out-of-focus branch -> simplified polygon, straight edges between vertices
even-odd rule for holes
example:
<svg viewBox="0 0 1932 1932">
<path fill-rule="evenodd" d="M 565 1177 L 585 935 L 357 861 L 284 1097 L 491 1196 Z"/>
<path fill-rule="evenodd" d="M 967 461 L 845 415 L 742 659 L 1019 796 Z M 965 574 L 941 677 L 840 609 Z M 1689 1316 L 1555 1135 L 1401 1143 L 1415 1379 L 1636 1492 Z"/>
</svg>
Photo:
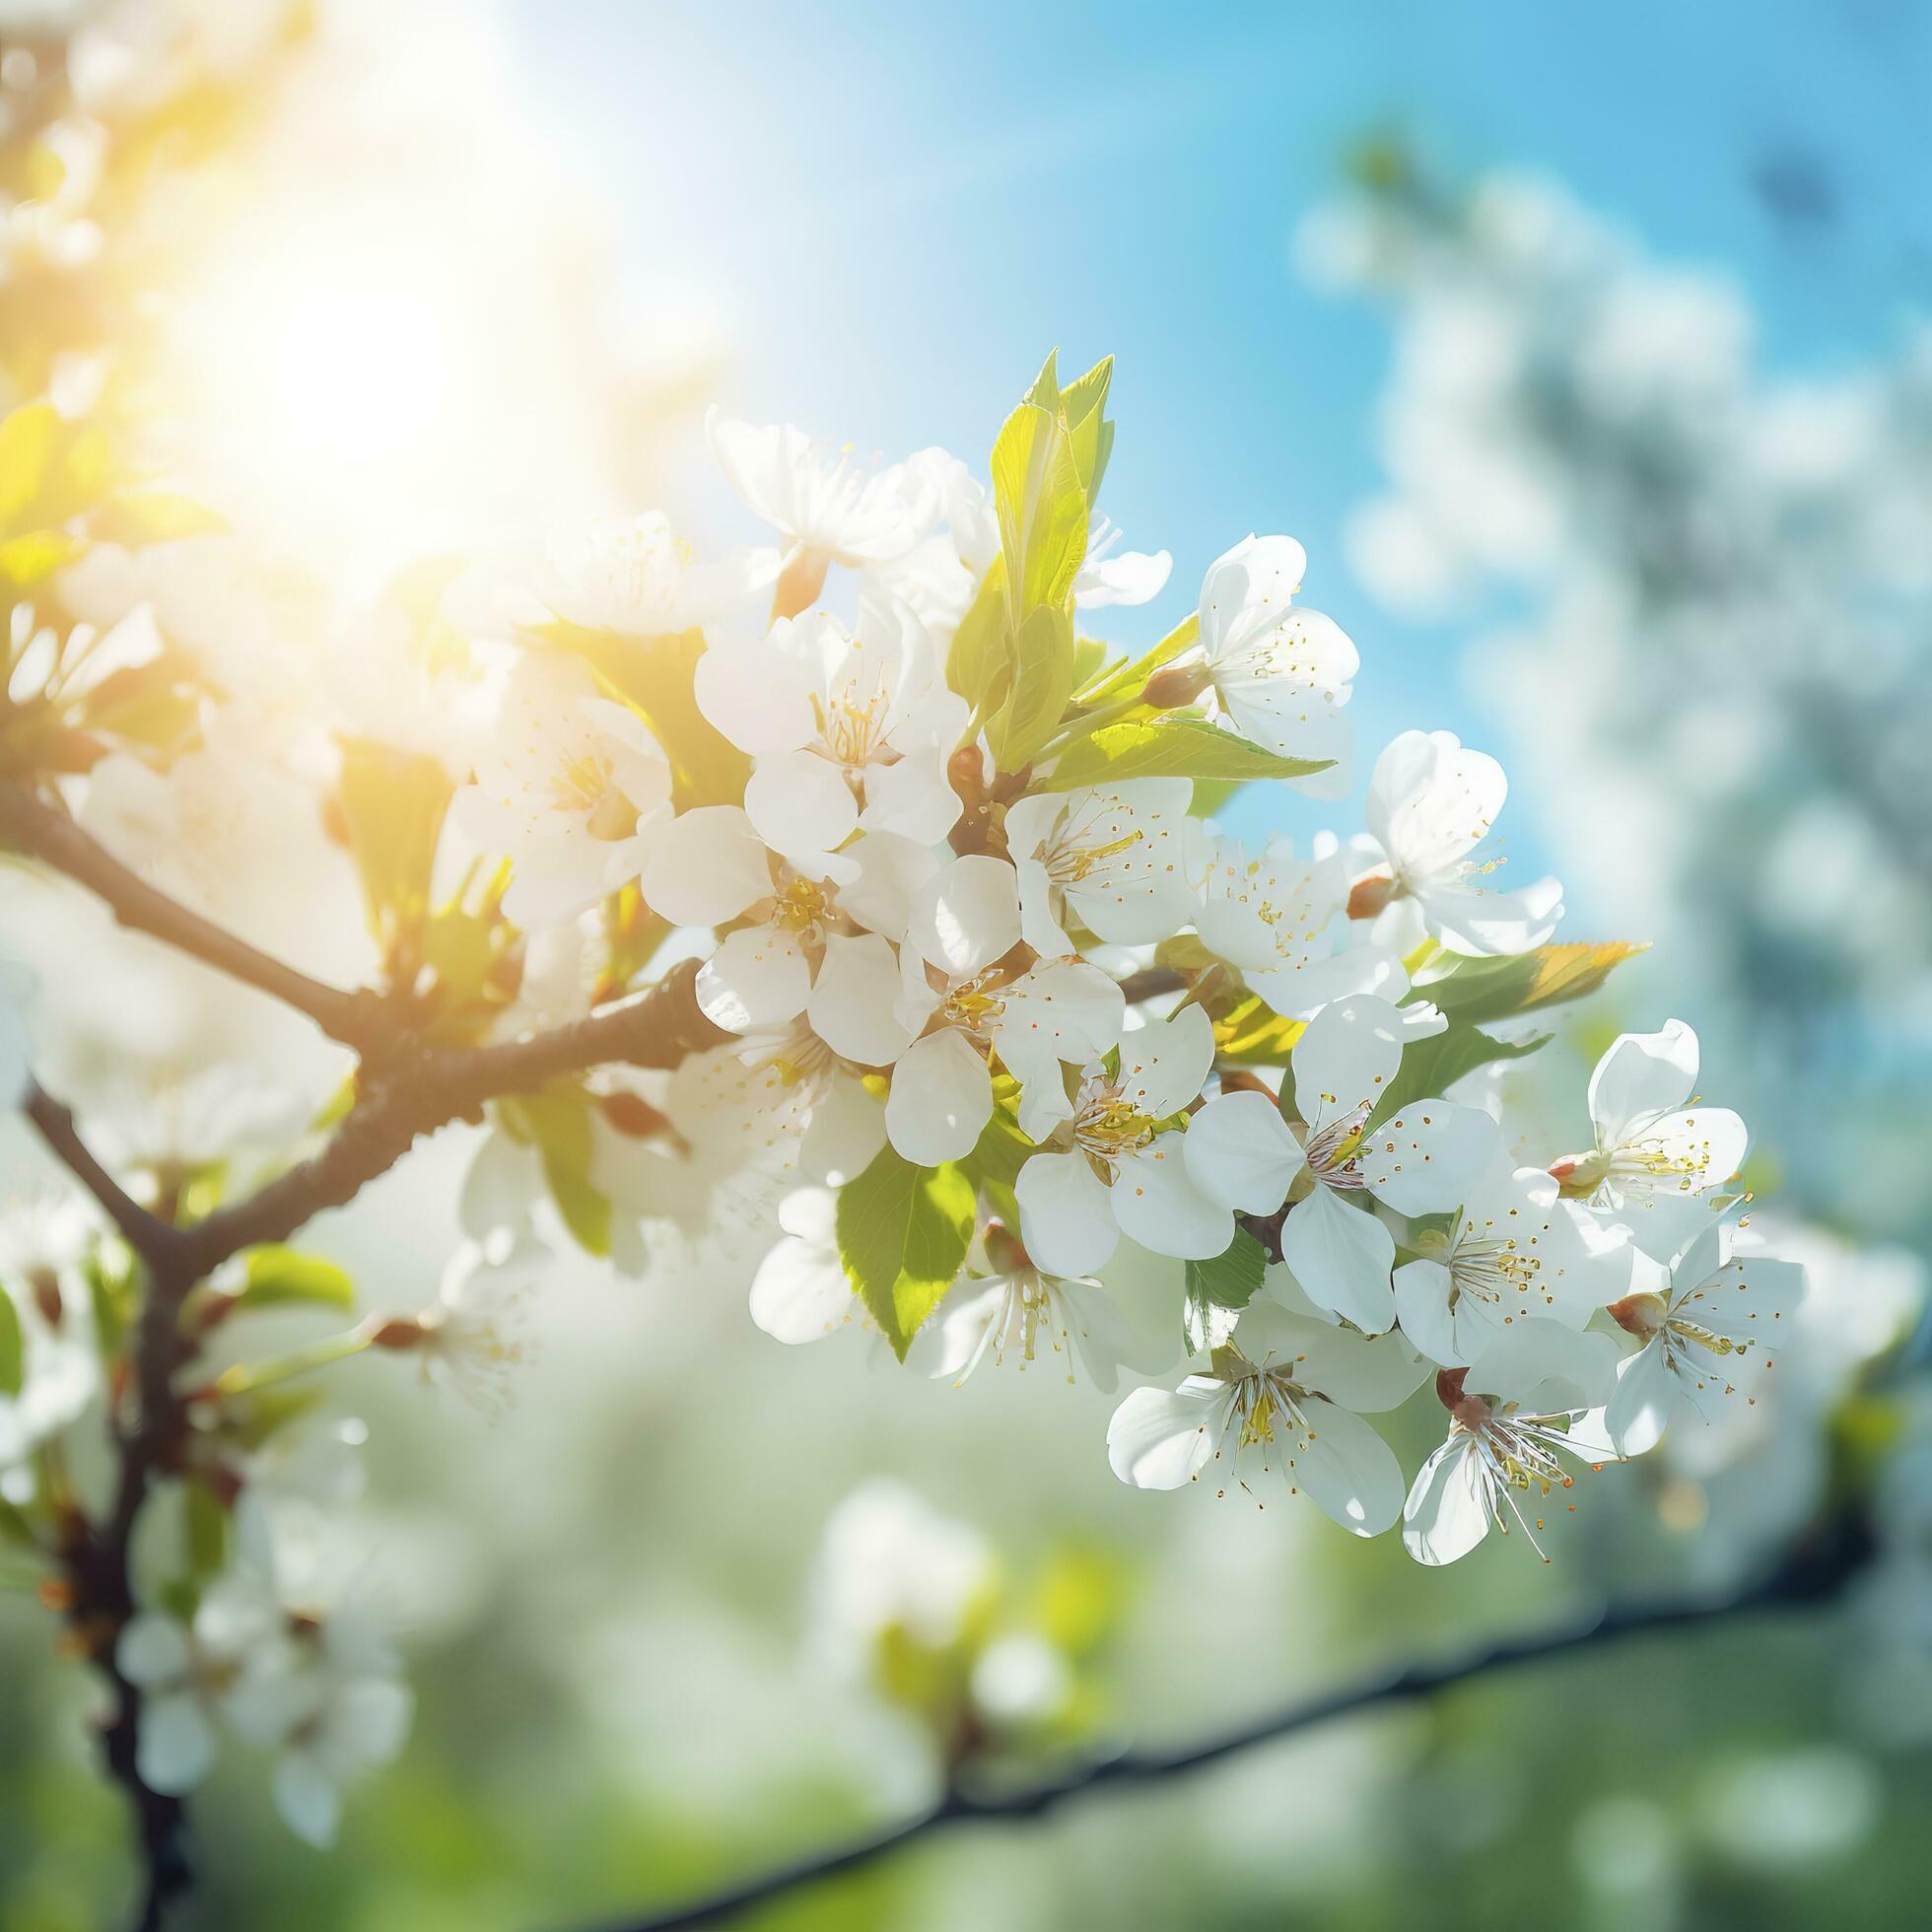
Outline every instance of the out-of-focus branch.
<svg viewBox="0 0 1932 1932">
<path fill-rule="evenodd" d="M 147 1260 L 179 1244 L 179 1231 L 139 1205 L 103 1166 L 81 1138 L 70 1109 L 32 1081 L 21 1107 L 51 1150 L 92 1195 L 135 1251 Z"/>
<path fill-rule="evenodd" d="M 58 806 L 18 784 L 0 783 L 0 844 L 43 862 L 96 894 L 122 926 L 154 936 L 207 965 L 267 994 L 309 1017 L 328 1036 L 362 1050 L 380 1037 L 386 1025 L 375 994 L 347 991 L 320 982 L 263 952 L 172 898 L 115 858 Z"/>
<path fill-rule="evenodd" d="M 470 1049 L 424 1048 L 385 1061 L 325 1147 L 253 1195 L 183 1231 L 186 1253 L 197 1276 L 204 1276 L 242 1248 L 284 1240 L 316 1214 L 344 1204 L 402 1157 L 415 1140 L 453 1120 L 475 1114 L 493 1097 L 533 1089 L 556 1077 L 601 1065 L 620 1064 L 660 1069 L 674 1068 L 690 1055 L 732 1039 L 704 1017 L 695 998 L 696 962 L 683 962 L 647 992 L 603 1013 L 521 1040 Z"/>
<path fill-rule="evenodd" d="M 1377 1707 L 1415 1700 L 1503 1672 L 1616 1642 L 1770 1612 L 1819 1606 L 1835 1600 L 1870 1559 L 1871 1546 L 1862 1522 L 1838 1521 L 1753 1585 L 1729 1596 L 1605 1607 L 1582 1622 L 1534 1636 L 1507 1639 L 1444 1662 L 1418 1663 L 1281 1708 L 1255 1721 L 1171 1751 L 1125 1751 L 1094 1757 L 1053 1779 L 1002 1789 L 953 1785 L 929 1807 L 884 1830 L 809 1856 L 661 1915 L 629 1921 L 611 1932 L 670 1932 L 722 1923 L 835 1875 L 861 1868 L 944 1827 L 971 1822 L 1017 1822 L 1042 1818 L 1072 1798 L 1108 1787 L 1154 1784 L 1195 1771 L 1254 1748 Z"/>
</svg>

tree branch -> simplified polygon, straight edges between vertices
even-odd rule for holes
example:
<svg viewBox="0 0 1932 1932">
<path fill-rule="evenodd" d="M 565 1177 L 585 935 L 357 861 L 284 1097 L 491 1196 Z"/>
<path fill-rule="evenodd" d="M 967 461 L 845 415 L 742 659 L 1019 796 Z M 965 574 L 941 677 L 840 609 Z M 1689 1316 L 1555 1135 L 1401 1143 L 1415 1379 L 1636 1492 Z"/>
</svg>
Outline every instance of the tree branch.
<svg viewBox="0 0 1932 1932">
<path fill-rule="evenodd" d="M 526 1039 L 471 1049 L 423 1048 L 385 1063 L 325 1147 L 247 1199 L 182 1231 L 185 1251 L 196 1276 L 202 1277 L 242 1248 L 284 1240 L 317 1213 L 344 1205 L 404 1155 L 418 1138 L 478 1110 L 492 1097 L 534 1089 L 559 1076 L 606 1064 L 672 1069 L 692 1054 L 734 1039 L 705 1019 L 695 998 L 696 963 L 686 961 L 645 993 L 619 1006 Z"/>
<path fill-rule="evenodd" d="M 70 1109 L 47 1093 L 36 1081 L 31 1081 L 22 1108 L 49 1148 L 93 1196 L 136 1253 L 147 1260 L 179 1242 L 178 1231 L 133 1200 L 102 1165 L 80 1138 Z"/>
<path fill-rule="evenodd" d="M 0 783 L 0 843 L 38 859 L 96 894 L 121 926 L 155 936 L 203 963 L 267 994 L 309 1017 L 328 1036 L 359 1049 L 381 1037 L 386 1027 L 375 994 L 341 990 L 316 980 L 263 952 L 174 900 L 108 853 L 58 806 L 18 784 Z"/>
<path fill-rule="evenodd" d="M 796 1860 L 753 1880 L 656 1916 L 625 1922 L 611 1932 L 673 1932 L 720 1923 L 839 1874 L 865 1866 L 933 1831 L 958 1823 L 1040 1819 L 1080 1795 L 1111 1786 L 1156 1784 L 1305 1730 L 1389 1704 L 1413 1701 L 1499 1673 L 1602 1645 L 1764 1612 L 1800 1609 L 1831 1603 L 1870 1559 L 1873 1548 L 1863 1522 L 1846 1518 L 1747 1589 L 1718 1600 L 1694 1599 L 1604 1608 L 1580 1623 L 1528 1637 L 1506 1639 L 1448 1662 L 1420 1663 L 1287 1706 L 1253 1722 L 1172 1751 L 1124 1751 L 1090 1759 L 1060 1777 L 1002 1790 L 978 1790 L 955 1782 L 932 1804 L 889 1828 Z"/>
</svg>

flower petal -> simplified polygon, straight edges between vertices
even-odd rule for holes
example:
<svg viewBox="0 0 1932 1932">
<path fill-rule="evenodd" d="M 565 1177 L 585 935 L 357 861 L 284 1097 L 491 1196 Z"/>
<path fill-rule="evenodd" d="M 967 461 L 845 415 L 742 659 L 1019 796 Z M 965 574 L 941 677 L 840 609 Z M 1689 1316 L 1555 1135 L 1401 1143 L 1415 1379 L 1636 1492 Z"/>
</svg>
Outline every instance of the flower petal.
<svg viewBox="0 0 1932 1932">
<path fill-rule="evenodd" d="M 1094 1173 L 1085 1155 L 1075 1152 L 1042 1152 L 1025 1161 L 1014 1185 L 1021 1217 L 1021 1240 L 1030 1258 L 1044 1271 L 1065 1276 L 1091 1276 L 1104 1266 L 1116 1250 L 1120 1231 L 1112 1209 L 1109 1188 Z"/>
<path fill-rule="evenodd" d="M 886 940 L 873 932 L 857 936 L 829 935 L 805 1007 L 813 1031 L 839 1056 L 862 1067 L 889 1067 L 912 1043 L 914 1037 L 893 1011 L 901 991 L 899 964 Z"/>
<path fill-rule="evenodd" d="M 896 1151 L 917 1165 L 930 1167 L 964 1157 L 974 1146 L 994 1110 L 991 1076 L 984 1057 L 957 1027 L 948 1027 L 916 1041 L 900 1058 L 894 1068 L 885 1115 L 888 1136 Z"/>
<path fill-rule="evenodd" d="M 730 932 L 697 974 L 696 991 L 697 1003 L 712 1022 L 727 1031 L 743 1033 L 759 1027 L 783 1025 L 803 1010 L 811 988 L 810 967 L 796 934 L 761 924 Z"/>
<path fill-rule="evenodd" d="M 1261 1214 L 1273 1213 L 1284 1201 L 1290 1181 L 1304 1163 L 1303 1151 L 1270 1096 L 1246 1091 L 1219 1094 L 1191 1119 L 1185 1134 L 1185 1154 L 1190 1174 L 1201 1193 L 1228 1208 Z"/>
<path fill-rule="evenodd" d="M 1235 1232 L 1231 1210 L 1202 1192 L 1190 1178 L 1181 1133 L 1158 1135 L 1148 1145 L 1118 1160 L 1111 1201 L 1121 1231 L 1151 1251 L 1186 1259 L 1208 1259 L 1224 1253 Z"/>
<path fill-rule="evenodd" d="M 1131 1392 L 1112 1414 L 1107 1436 L 1110 1467 L 1121 1481 L 1144 1489 L 1169 1490 L 1184 1486 L 1209 1459 L 1222 1421 L 1221 1406 L 1226 1400 L 1226 1386 L 1208 1377 L 1190 1377 L 1177 1392 L 1145 1387 Z"/>
<path fill-rule="evenodd" d="M 1370 1335 L 1389 1330 L 1395 1319 L 1395 1299 L 1391 1276 L 1396 1245 L 1388 1228 L 1373 1214 L 1346 1206 L 1327 1185 L 1317 1185 L 1309 1196 L 1290 1209 L 1280 1234 L 1281 1257 L 1304 1292 L 1318 1305 L 1342 1315 Z"/>
</svg>

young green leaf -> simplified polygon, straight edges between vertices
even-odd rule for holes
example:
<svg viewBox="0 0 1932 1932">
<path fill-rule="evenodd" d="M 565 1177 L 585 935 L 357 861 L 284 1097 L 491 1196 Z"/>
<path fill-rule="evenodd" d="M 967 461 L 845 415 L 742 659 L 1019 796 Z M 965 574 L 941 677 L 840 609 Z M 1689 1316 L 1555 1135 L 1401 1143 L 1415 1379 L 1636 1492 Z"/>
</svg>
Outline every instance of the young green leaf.
<svg viewBox="0 0 1932 1932">
<path fill-rule="evenodd" d="M 500 1118 L 514 1137 L 537 1147 L 550 1196 L 574 1240 L 589 1254 L 602 1257 L 610 1253 L 612 1208 L 609 1199 L 590 1180 L 594 1146 L 588 1097 L 580 1089 L 563 1084 L 535 1094 L 514 1096 L 499 1102 Z"/>
<path fill-rule="evenodd" d="M 1117 783 L 1131 778 L 1167 777 L 1242 782 L 1270 778 L 1300 778 L 1327 768 L 1331 761 L 1290 759 L 1270 753 L 1203 720 L 1169 718 L 1154 722 L 1124 721 L 1101 727 L 1068 745 L 1058 756 L 1052 773 L 1037 784 L 1042 791 L 1069 791 L 1099 783 Z"/>
<path fill-rule="evenodd" d="M 1581 998 L 1600 988 L 1616 965 L 1646 948 L 1640 943 L 1619 942 L 1550 944 L 1520 955 L 1478 957 L 1441 951 L 1432 955 L 1425 970 L 1427 976 L 1414 985 L 1407 1001 L 1428 1000 L 1453 1019 L 1479 1023 Z"/>
<path fill-rule="evenodd" d="M 949 1289 L 966 1255 L 972 1236 L 976 1208 L 974 1186 L 955 1163 L 924 1169 L 907 1162 L 888 1145 L 864 1171 L 838 1192 L 835 1231 L 846 1276 L 902 1361 L 917 1332 Z"/>
<path fill-rule="evenodd" d="M 1041 606 L 1031 612 L 1020 626 L 1017 643 L 1016 673 L 1009 698 L 988 727 L 988 740 L 1000 771 L 1016 771 L 1025 766 L 1059 729 L 1071 691 L 1074 642 L 1070 606 Z"/>
<path fill-rule="evenodd" d="M 1111 382 L 1114 359 L 1109 355 L 1061 392 L 1060 401 L 1070 436 L 1075 462 L 1089 509 L 1096 499 L 1114 443 L 1115 425 L 1105 416 L 1105 405 Z"/>
<path fill-rule="evenodd" d="M 1061 414 L 1024 401 L 1007 419 L 993 449 L 991 467 L 1014 631 L 1040 605 L 1064 606 L 1085 553 L 1088 511 L 1069 432 Z"/>
<path fill-rule="evenodd" d="M 1216 1257 L 1186 1263 L 1183 1336 L 1190 1354 L 1214 1346 L 1225 1334 L 1228 1324 L 1216 1320 L 1213 1311 L 1233 1311 L 1245 1308 L 1262 1283 L 1268 1257 L 1260 1242 L 1244 1228 L 1237 1228 L 1228 1248 Z"/>
<path fill-rule="evenodd" d="M 0 1285 L 0 1397 L 11 1398 L 20 1395 L 25 1375 L 25 1337 L 18 1309 L 10 1293 Z"/>
<path fill-rule="evenodd" d="M 243 1282 L 236 1298 L 239 1305 L 249 1309 L 294 1303 L 321 1304 L 347 1310 L 355 1302 L 351 1277 L 339 1266 L 322 1257 L 274 1244 L 251 1249 L 242 1257 Z"/>
<path fill-rule="evenodd" d="M 1521 1042 L 1503 1042 L 1468 1024 L 1452 1023 L 1444 1032 L 1406 1046 L 1398 1072 L 1382 1093 L 1368 1125 L 1375 1125 L 1417 1100 L 1440 1096 L 1454 1080 L 1495 1061 L 1523 1059 L 1546 1045 L 1552 1036 L 1545 1033 Z"/>
</svg>

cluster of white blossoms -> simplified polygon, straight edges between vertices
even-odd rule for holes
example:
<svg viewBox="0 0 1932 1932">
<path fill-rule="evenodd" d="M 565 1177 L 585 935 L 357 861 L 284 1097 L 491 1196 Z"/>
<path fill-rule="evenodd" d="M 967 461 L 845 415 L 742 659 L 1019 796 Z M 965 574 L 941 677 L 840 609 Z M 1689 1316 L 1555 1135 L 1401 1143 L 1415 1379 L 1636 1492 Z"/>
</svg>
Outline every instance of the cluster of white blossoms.
<svg viewBox="0 0 1932 1932">
<path fill-rule="evenodd" d="M 1800 1271 L 1734 1240 L 1745 1126 L 1697 1097 L 1698 1043 L 1681 1022 L 1616 1040 L 1588 1086 L 1588 1125 L 1550 1144 L 1497 1076 L 1545 1044 L 1544 1014 L 1600 987 L 1630 945 L 1558 942 L 1560 885 L 1498 879 L 1502 769 L 1447 732 L 1404 731 L 1370 764 L 1360 832 L 1244 841 L 1214 814 L 1281 786 L 1328 799 L 1347 789 L 1354 645 L 1300 596 L 1307 558 L 1288 535 L 1248 535 L 1207 566 L 1195 607 L 1138 656 L 1114 653 L 1088 623 L 1166 588 L 1170 558 L 1127 551 L 1096 504 L 1113 444 L 1107 362 L 1064 386 L 1051 360 L 998 435 L 985 480 L 939 449 L 871 466 L 791 429 L 710 419 L 719 463 L 774 538 L 701 561 L 657 513 L 569 529 L 536 550 L 410 574 L 374 608 L 319 608 L 240 541 L 122 482 L 49 403 L 0 419 L 36 576 L 14 600 L 0 709 L 0 800 L 28 846 L 196 947 L 256 985 L 321 1021 L 340 1103 L 205 1067 L 145 1108 L 83 1101 L 80 1135 L 139 1206 L 77 1171 L 118 1226 L 48 1209 L 0 1258 L 0 1497 L 32 1538 L 71 1507 L 58 1440 L 85 1414 L 157 1415 L 143 1526 L 174 1495 L 189 1527 L 104 1610 L 70 1576 L 69 1613 L 139 1721 L 139 1776 L 161 1795 L 198 1785 L 224 1737 L 270 1748 L 282 1811 L 310 1838 L 333 1833 L 342 1785 L 399 1749 L 410 1706 L 382 1622 L 291 1547 L 278 1507 L 310 1380 L 365 1350 L 399 1354 L 493 1414 L 530 1349 L 526 1316 L 564 1240 L 642 1276 L 673 1231 L 746 1259 L 754 1323 L 794 1345 L 858 1327 L 939 1382 L 1037 1363 L 1118 1395 L 1104 1454 L 1131 1485 L 1306 1496 L 1353 1535 L 1401 1530 L 1419 1562 L 1453 1561 L 1495 1528 L 1537 1539 L 1544 1502 L 1586 1469 L 1655 1448 L 1676 1414 L 1753 1406 L 1799 1298 Z M 383 1109 L 406 1101 L 413 1069 L 480 1126 L 457 1207 L 464 1236 L 432 1299 L 262 1359 L 249 1351 L 256 1308 L 350 1308 L 355 1287 L 335 1264 L 285 1246 L 378 1122 L 370 1179 L 409 1145 Z M 986 1655 L 934 1639 L 933 1668 L 968 1671 L 971 1725 L 1059 1723 L 1076 1688 L 1016 1624 Z M 0 1086 L 62 1151 L 64 1129 L 27 1070 L 70 1072 L 12 982 L 0 986 Z M 155 1264 L 234 1210 L 243 1231 L 149 1324 Z M 223 854 L 289 826 L 278 929 Z M 242 1196 L 314 1145 L 328 1149 L 254 1200 L 320 1178 L 314 1199 L 264 1241 Z M 1432 1391 L 1441 1443 L 1407 1472 L 1379 1419 Z M 264 957 L 328 925 L 333 950 L 302 954 L 356 996 Z M 333 864 L 299 868 L 300 825 Z"/>
<path fill-rule="evenodd" d="M 1487 842 L 1506 795 L 1501 767 L 1445 732 L 1405 731 L 1373 763 L 1362 835 L 1244 846 L 1200 809 L 1231 780 L 1329 791 L 1343 760 L 1356 650 L 1334 622 L 1297 602 L 1306 558 L 1289 536 L 1249 536 L 1208 567 L 1197 610 L 1143 656 L 1123 663 L 1076 635 L 1082 607 L 1154 595 L 1168 560 L 1088 553 L 1104 526 L 1091 503 L 1109 435 L 1105 367 L 1063 392 L 1050 370 L 1001 434 L 990 490 L 944 451 L 869 468 L 794 429 L 711 419 L 714 451 L 778 542 L 701 565 L 655 516 L 556 550 L 539 619 L 523 618 L 496 730 L 454 818 L 510 869 L 505 911 L 594 948 L 600 906 L 630 893 L 667 929 L 663 956 L 697 955 L 696 1002 L 729 1040 L 628 1097 L 690 1164 L 734 1160 L 790 1190 L 750 1296 L 755 1320 L 781 1341 L 809 1342 L 857 1321 L 953 1380 L 988 1360 L 1079 1359 L 1101 1387 L 1196 1355 L 1184 1382 L 1128 1394 L 1107 1435 L 1115 1473 L 1140 1487 L 1286 1485 L 1363 1536 L 1398 1522 L 1418 1560 L 1445 1562 L 1589 1466 L 1651 1448 L 1674 1409 L 1751 1401 L 1800 1287 L 1796 1269 L 1730 1249 L 1744 1124 L 1696 1099 L 1697 1042 L 1682 1023 L 1618 1040 L 1590 1083 L 1591 1145 L 1529 1151 L 1498 1117 L 1484 1070 L 1542 1044 L 1509 1021 L 1595 986 L 1624 949 L 1551 944 L 1563 906 L 1555 879 L 1497 890 Z M 1434 1376 L 1448 1438 L 1410 1485 L 1372 1423 Z M 624 646 L 679 633 L 690 705 L 646 696 Z M 471 1232 L 527 1223 L 542 1161 L 528 1149 L 519 1189 L 470 1188 Z M 477 1173 L 515 1158 L 499 1132 Z M 620 1149 L 598 1171 L 621 1202 Z"/>
</svg>

